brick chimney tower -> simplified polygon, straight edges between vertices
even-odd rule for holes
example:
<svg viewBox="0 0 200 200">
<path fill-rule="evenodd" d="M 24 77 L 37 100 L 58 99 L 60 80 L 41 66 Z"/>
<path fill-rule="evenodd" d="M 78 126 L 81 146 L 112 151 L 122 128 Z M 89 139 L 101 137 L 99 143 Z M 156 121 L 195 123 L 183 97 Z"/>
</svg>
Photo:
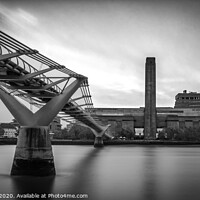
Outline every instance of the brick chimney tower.
<svg viewBox="0 0 200 200">
<path fill-rule="evenodd" d="M 155 57 L 148 57 L 146 58 L 145 71 L 145 102 L 144 121 L 144 138 L 147 139 L 156 139 L 157 126 L 156 125 L 156 70 Z"/>
</svg>

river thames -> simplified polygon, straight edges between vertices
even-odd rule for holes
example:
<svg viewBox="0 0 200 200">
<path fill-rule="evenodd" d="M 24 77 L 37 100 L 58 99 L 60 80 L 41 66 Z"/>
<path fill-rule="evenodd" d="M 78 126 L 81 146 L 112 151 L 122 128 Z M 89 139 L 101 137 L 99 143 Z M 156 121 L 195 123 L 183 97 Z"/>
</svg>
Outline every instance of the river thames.
<svg viewBox="0 0 200 200">
<path fill-rule="evenodd" d="M 0 145 L 0 194 L 12 194 L 16 199 L 16 195 L 35 194 L 57 195 L 72 194 L 84 194 L 81 199 L 102 200 L 192 200 L 200 200 L 200 146 L 158 146 L 154 145 L 148 146 L 133 145 L 107 146 L 100 149 L 96 149 L 92 146 L 82 145 L 54 145 L 53 149 L 57 176 L 53 177 L 13 177 L 9 175 L 11 168 L 15 149 L 15 145 Z M 46 196 L 46 199 L 58 199 L 56 196 Z M 64 196 L 60 197 L 59 199 L 68 199 Z"/>
</svg>

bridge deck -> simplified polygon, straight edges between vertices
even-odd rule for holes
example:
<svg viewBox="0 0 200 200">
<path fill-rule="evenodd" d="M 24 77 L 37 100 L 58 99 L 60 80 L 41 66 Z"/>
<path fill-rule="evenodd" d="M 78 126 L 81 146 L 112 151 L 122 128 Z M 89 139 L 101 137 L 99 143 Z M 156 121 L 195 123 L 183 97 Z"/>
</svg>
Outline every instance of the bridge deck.
<svg viewBox="0 0 200 200">
<path fill-rule="evenodd" d="M 49 101 L 55 96 L 61 94 L 66 87 L 76 78 L 84 78 L 84 81 L 78 91 L 75 93 L 74 98 L 69 100 L 65 105 L 59 114 L 62 120 L 64 120 L 68 122 L 72 122 L 74 118 L 95 129 L 99 130 L 94 119 L 90 116 L 90 111 L 93 107 L 92 99 L 91 96 L 87 77 L 77 73 L 54 61 L 41 54 L 37 51 L 27 46 L 13 38 L 1 31 L 0 32 L 0 89 L 1 89 L 8 93 L 21 98 L 22 99 L 39 108 Z M 8 56 L 5 58 L 3 57 Z"/>
</svg>

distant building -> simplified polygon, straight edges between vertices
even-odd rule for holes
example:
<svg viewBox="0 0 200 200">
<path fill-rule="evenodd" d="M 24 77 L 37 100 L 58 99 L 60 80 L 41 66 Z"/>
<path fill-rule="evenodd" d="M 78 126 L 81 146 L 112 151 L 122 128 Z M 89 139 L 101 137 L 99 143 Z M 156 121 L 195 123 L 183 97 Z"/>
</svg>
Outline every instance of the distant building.
<svg viewBox="0 0 200 200">
<path fill-rule="evenodd" d="M 170 128 L 176 129 L 195 128 L 200 128 L 200 93 L 194 93 L 185 91 L 182 93 L 178 93 L 176 96 L 176 100 L 175 107 L 156 107 L 157 132 L 157 133 L 163 129 Z M 144 106 L 139 108 L 96 108 L 92 109 L 91 114 L 93 117 L 97 117 L 104 125 L 111 124 L 107 131 L 108 134 L 114 137 L 118 137 L 124 134 L 130 133 L 132 138 L 138 135 L 143 135 L 144 123 L 145 119 L 144 118 Z"/>
<path fill-rule="evenodd" d="M 20 125 L 17 121 L 16 118 L 15 120 L 14 118 L 10 124 L 14 126 L 18 131 L 20 127 Z"/>
<path fill-rule="evenodd" d="M 61 121 L 60 117 L 55 117 L 53 121 L 51 122 L 49 126 L 50 130 L 51 139 L 56 136 L 60 136 L 62 133 L 61 129 L 62 125 L 61 126 Z"/>
<path fill-rule="evenodd" d="M 0 137 L 15 138 L 17 137 L 17 129 L 12 124 L 8 123 L 1 123 L 0 125 L 4 132 L 4 134 Z"/>
<path fill-rule="evenodd" d="M 178 93 L 175 97 L 175 104 L 174 108 L 200 108 L 200 93 L 194 92 L 187 92 L 187 90 L 184 90 L 183 93 Z"/>
<path fill-rule="evenodd" d="M 137 132 L 139 131 L 135 129 L 138 128 L 143 128 L 144 109 L 145 108 L 93 108 L 91 111 L 91 116 L 96 117 L 100 120 L 102 125 L 105 125 L 110 124 L 110 126 L 107 131 L 107 134 L 111 136 L 112 137 L 120 137 L 123 133 L 128 134 L 131 136 L 129 137 L 134 137 L 136 131 Z M 135 123 L 135 119 L 134 116 L 137 115 L 138 120 L 138 124 Z M 143 129 L 137 134 L 143 134 Z"/>
</svg>

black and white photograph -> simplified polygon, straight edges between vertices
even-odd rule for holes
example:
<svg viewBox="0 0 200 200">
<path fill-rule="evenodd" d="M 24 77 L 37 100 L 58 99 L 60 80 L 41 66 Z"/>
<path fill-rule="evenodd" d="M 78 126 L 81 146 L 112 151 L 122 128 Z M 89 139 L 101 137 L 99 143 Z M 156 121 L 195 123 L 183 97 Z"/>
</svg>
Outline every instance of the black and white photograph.
<svg viewBox="0 0 200 200">
<path fill-rule="evenodd" d="M 200 1 L 196 0 L 0 0 L 0 199 L 46 199 L 51 200 L 64 199 L 113 200 L 200 200 L 200 60 Z"/>
</svg>

